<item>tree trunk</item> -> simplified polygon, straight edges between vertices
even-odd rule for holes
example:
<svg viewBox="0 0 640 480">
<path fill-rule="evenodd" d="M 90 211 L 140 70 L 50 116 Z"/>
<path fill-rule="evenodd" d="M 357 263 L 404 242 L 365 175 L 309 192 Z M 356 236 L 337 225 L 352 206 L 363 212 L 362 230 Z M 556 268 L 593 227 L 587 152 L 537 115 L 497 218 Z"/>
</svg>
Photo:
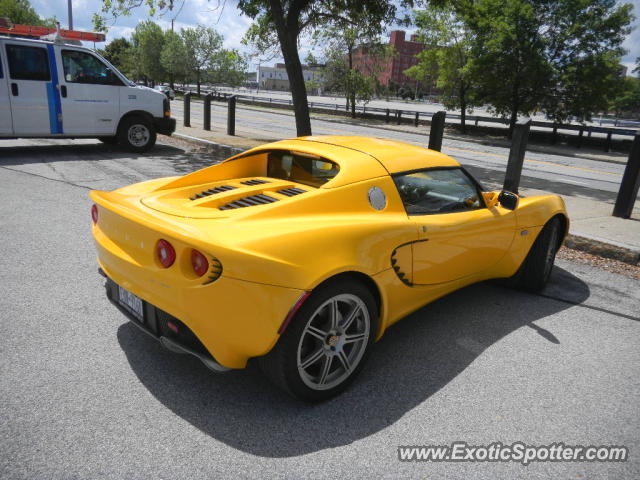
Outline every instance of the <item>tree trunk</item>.
<svg viewBox="0 0 640 480">
<path fill-rule="evenodd" d="M 519 81 L 517 77 L 512 88 L 512 93 L 511 112 L 509 125 L 508 138 L 511 139 L 512 137 L 513 131 L 517 122 L 518 117 L 519 105 Z"/>
<path fill-rule="evenodd" d="M 465 87 L 461 86 L 459 91 L 461 111 L 461 131 L 464 135 L 466 132 L 466 92 Z"/>
<path fill-rule="evenodd" d="M 196 70 L 197 87 L 197 91 L 198 97 L 200 94 L 200 70 L 198 67 Z"/>
<path fill-rule="evenodd" d="M 351 117 L 355 119 L 356 117 L 356 95 L 355 91 L 352 91 L 351 96 Z"/>
<path fill-rule="evenodd" d="M 355 119 L 356 117 L 356 94 L 355 87 L 353 84 L 351 85 L 352 89 L 350 95 L 351 117 Z M 353 75 L 351 75 L 353 68 L 353 48 L 350 44 L 348 47 L 348 59 L 349 75 L 353 80 Z"/>
<path fill-rule="evenodd" d="M 284 13 L 282 7 L 282 3 L 278 0 L 270 0 L 271 12 L 274 21 L 289 81 L 296 121 L 297 136 L 306 136 L 312 134 L 307 96 L 302 67 L 299 56 L 297 40 L 299 32 L 299 15 L 285 21 Z"/>
</svg>

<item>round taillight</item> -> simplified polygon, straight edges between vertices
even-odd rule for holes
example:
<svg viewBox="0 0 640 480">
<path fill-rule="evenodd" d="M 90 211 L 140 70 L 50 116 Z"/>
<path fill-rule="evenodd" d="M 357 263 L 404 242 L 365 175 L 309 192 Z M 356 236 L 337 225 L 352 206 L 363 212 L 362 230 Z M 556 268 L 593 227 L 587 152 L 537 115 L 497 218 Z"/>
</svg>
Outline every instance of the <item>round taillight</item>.
<svg viewBox="0 0 640 480">
<path fill-rule="evenodd" d="M 94 226 L 98 221 L 98 209 L 96 204 L 93 204 L 91 210 L 91 215 Z"/>
<path fill-rule="evenodd" d="M 194 272 L 199 276 L 205 275 L 209 269 L 209 263 L 206 257 L 199 251 L 194 249 L 191 253 L 191 261 Z"/>
<path fill-rule="evenodd" d="M 156 248 L 156 252 L 159 260 L 161 264 L 164 268 L 169 268 L 175 261 L 176 257 L 176 253 L 174 247 L 167 241 L 162 239 L 157 242 Z"/>
</svg>

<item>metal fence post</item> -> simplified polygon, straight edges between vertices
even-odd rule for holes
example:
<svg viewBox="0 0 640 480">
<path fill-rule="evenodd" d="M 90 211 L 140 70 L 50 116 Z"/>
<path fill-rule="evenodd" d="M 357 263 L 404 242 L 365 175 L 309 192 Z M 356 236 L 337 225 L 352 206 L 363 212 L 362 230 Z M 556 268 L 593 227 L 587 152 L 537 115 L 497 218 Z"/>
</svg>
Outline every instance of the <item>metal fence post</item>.
<svg viewBox="0 0 640 480">
<path fill-rule="evenodd" d="M 402 110 L 397 110 L 396 113 L 396 117 L 397 125 L 399 125 L 401 124 Z"/>
<path fill-rule="evenodd" d="M 229 96 L 228 103 L 227 126 L 227 134 L 231 136 L 235 136 L 235 124 L 236 102 L 236 95 Z"/>
<path fill-rule="evenodd" d="M 524 121 L 518 121 L 514 128 L 512 136 L 512 143 L 509 155 L 507 167 L 503 189 L 517 194 L 519 187 L 523 165 L 531 123 L 531 118 Z"/>
<path fill-rule="evenodd" d="M 604 151 L 608 153 L 609 152 L 611 151 L 612 137 L 612 132 L 610 129 L 607 135 L 605 146 L 605 150 Z"/>
<path fill-rule="evenodd" d="M 429 143 L 428 148 L 437 151 L 441 151 L 446 115 L 446 111 L 439 111 L 434 113 L 431 120 L 431 126 L 429 136 Z"/>
<path fill-rule="evenodd" d="M 552 134 L 552 139 L 551 143 L 554 144 L 556 144 L 557 140 L 557 126 L 554 122 Z"/>
<path fill-rule="evenodd" d="M 203 125 L 204 130 L 211 130 L 211 94 L 207 94 L 204 98 L 204 127 Z"/>
<path fill-rule="evenodd" d="M 417 126 L 419 125 L 419 113 L 417 110 L 415 113 L 414 126 L 418 127 Z"/>
<path fill-rule="evenodd" d="M 577 142 L 577 148 L 581 148 L 584 131 L 584 127 L 582 125 L 580 128 L 578 137 Z"/>
<path fill-rule="evenodd" d="M 385 123 L 387 123 L 388 124 L 390 120 L 390 109 L 387 108 L 386 111 Z"/>
<path fill-rule="evenodd" d="M 636 133 L 625 169 L 613 212 L 613 216 L 623 218 L 630 218 L 633 210 L 640 186 L 640 133 Z"/>
<path fill-rule="evenodd" d="M 191 93 L 187 91 L 184 95 L 184 116 L 183 123 L 185 127 L 190 127 L 190 103 Z"/>
</svg>

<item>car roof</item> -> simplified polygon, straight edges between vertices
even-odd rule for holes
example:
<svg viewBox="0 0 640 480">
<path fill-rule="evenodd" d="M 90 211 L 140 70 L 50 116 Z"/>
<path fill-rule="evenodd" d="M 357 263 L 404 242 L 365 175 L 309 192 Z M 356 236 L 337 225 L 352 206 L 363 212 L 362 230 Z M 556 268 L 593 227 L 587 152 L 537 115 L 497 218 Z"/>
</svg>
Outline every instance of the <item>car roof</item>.
<svg viewBox="0 0 640 480">
<path fill-rule="evenodd" d="M 248 156 L 261 151 L 275 149 L 287 149 L 317 155 L 338 163 L 340 167 L 340 174 L 321 188 L 333 188 L 391 174 L 435 167 L 456 167 L 460 164 L 452 158 L 439 152 L 401 142 L 377 138 L 350 136 L 308 136 L 278 141 L 273 143 L 259 146 L 230 158 L 228 161 Z"/>
<path fill-rule="evenodd" d="M 323 143 L 359 151 L 373 157 L 381 163 L 390 174 L 419 169 L 437 167 L 453 167 L 461 165 L 455 160 L 443 153 L 403 142 L 379 138 L 355 136 L 310 136 L 297 138 L 303 141 Z"/>
</svg>

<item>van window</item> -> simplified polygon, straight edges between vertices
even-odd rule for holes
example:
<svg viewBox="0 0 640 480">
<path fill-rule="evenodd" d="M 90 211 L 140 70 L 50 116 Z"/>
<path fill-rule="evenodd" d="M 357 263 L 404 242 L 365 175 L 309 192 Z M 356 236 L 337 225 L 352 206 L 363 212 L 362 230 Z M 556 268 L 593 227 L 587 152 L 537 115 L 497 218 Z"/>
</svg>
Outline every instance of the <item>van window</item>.
<svg viewBox="0 0 640 480">
<path fill-rule="evenodd" d="M 50 81 L 50 73 L 48 55 L 45 48 L 20 45 L 8 44 L 6 46 L 10 78 L 17 80 L 27 80 Z"/>
<path fill-rule="evenodd" d="M 112 70 L 94 56 L 88 53 L 74 50 L 62 50 L 62 57 L 65 81 L 72 83 L 77 83 L 107 85 L 122 85 L 122 82 L 113 74 Z"/>
</svg>

